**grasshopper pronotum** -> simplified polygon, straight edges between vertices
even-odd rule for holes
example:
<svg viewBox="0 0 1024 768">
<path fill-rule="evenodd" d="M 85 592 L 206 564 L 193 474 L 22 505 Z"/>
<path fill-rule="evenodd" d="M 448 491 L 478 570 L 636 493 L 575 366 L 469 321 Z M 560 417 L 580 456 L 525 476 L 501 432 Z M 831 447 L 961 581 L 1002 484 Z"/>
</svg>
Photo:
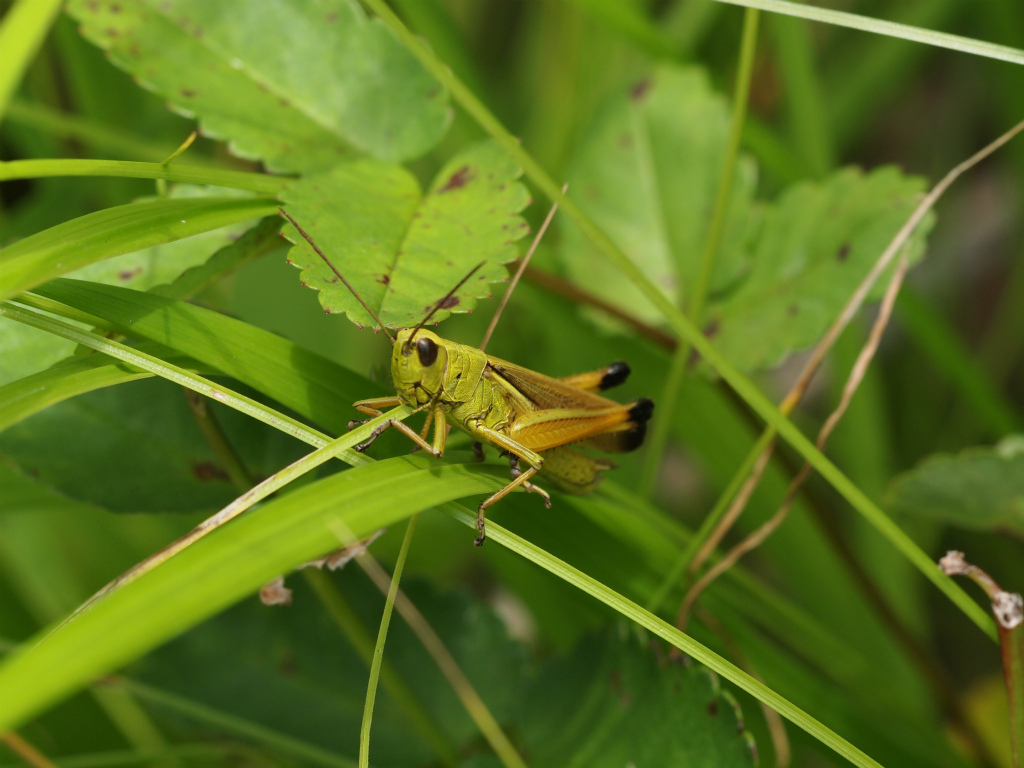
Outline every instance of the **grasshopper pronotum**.
<svg viewBox="0 0 1024 768">
<path fill-rule="evenodd" d="M 557 380 L 491 356 L 477 348 L 448 341 L 423 328 L 428 319 L 473 274 L 473 270 L 428 312 L 415 328 L 399 330 L 394 337 L 298 223 L 281 208 L 282 213 L 388 334 L 393 344 L 391 371 L 397 395 L 355 402 L 355 409 L 371 418 L 382 415 L 381 409 L 406 404 L 427 414 L 427 422 L 420 434 L 399 420 L 386 420 L 357 450 L 365 450 L 385 428 L 398 428 L 420 447 L 438 457 L 443 456 L 449 424 L 465 432 L 481 444 L 489 443 L 509 455 L 513 480 L 478 505 L 476 545 L 485 541 L 485 510 L 519 486 L 542 496 L 550 508 L 550 495 L 529 481 L 540 472 L 564 492 L 588 494 L 600 480 L 600 471 L 614 467 L 613 463 L 593 458 L 578 447 L 607 452 L 629 452 L 641 445 L 654 403 L 646 397 L 623 405 L 596 394 L 625 380 L 631 369 L 623 362 L 595 371 Z M 432 423 L 434 430 L 432 443 L 425 439 Z M 520 461 L 529 466 L 520 471 Z"/>
</svg>

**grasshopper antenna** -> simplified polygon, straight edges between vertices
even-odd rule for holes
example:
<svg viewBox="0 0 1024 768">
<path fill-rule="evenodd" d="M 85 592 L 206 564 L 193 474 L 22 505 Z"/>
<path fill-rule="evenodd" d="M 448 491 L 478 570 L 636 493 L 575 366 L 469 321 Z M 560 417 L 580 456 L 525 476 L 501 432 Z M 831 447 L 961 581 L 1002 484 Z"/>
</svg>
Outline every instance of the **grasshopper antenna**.
<svg viewBox="0 0 1024 768">
<path fill-rule="evenodd" d="M 517 270 L 510 282 L 508 287 L 485 333 L 479 349 L 484 351 L 508 302 L 539 243 L 546 231 L 558 208 L 557 201 L 552 206 L 536 235 L 527 253 L 521 261 Z M 562 191 L 563 195 L 567 192 L 568 184 L 564 184 Z"/>
<path fill-rule="evenodd" d="M 441 308 L 478 270 L 486 264 L 486 261 L 482 261 L 472 268 L 446 295 L 436 302 L 427 315 L 422 319 L 409 336 L 410 341 L 415 338 L 416 332 L 421 329 L 437 310 Z"/>
<path fill-rule="evenodd" d="M 366 303 L 346 279 L 299 224 L 279 205 L 278 210 L 296 229 L 330 268 L 377 323 L 392 343 L 395 344 L 395 338 L 382 323 L 378 316 Z"/>
</svg>

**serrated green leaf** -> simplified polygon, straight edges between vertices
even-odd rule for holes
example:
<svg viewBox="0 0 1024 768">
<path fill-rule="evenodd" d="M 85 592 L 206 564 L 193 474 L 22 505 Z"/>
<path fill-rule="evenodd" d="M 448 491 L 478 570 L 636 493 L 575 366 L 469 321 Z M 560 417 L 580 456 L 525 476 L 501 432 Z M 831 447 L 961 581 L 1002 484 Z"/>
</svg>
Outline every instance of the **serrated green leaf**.
<svg viewBox="0 0 1024 768">
<path fill-rule="evenodd" d="M 687 301 L 697 274 L 728 143 L 729 111 L 725 98 L 713 91 L 703 69 L 664 66 L 626 92 L 617 93 L 607 105 L 575 152 L 569 171 L 569 195 L 596 221 L 645 273 L 677 306 Z M 564 235 L 558 254 L 576 283 L 650 323 L 661 323 L 664 317 L 599 251 L 579 228 L 562 219 Z M 753 162 L 744 156 L 737 167 L 725 230 L 710 288 L 718 291 L 731 284 L 745 267 L 747 245 L 758 218 L 752 203 L 757 178 Z"/>
<path fill-rule="evenodd" d="M 267 216 L 277 210 L 273 202 L 265 198 L 198 198 L 157 200 L 114 207 L 88 214 L 27 237 L 0 251 L 0 299 L 5 299 L 56 277 L 101 260 L 186 238 L 240 222 Z"/>
<path fill-rule="evenodd" d="M 802 182 L 783 192 L 775 204 L 754 204 L 755 173 L 750 159 L 742 159 L 738 167 L 723 240 L 718 250 L 704 316 L 707 332 L 723 355 L 740 370 L 755 370 L 775 365 L 788 354 L 816 342 L 915 207 L 924 188 L 923 180 L 886 167 L 867 174 L 846 168 L 819 182 Z M 702 70 L 661 67 L 650 80 L 612 99 L 590 136 L 578 149 L 570 179 L 573 196 L 677 306 L 684 306 L 702 254 L 730 127 L 725 99 L 711 91 Z M 568 226 L 559 254 L 575 281 L 632 315 L 653 323 L 661 322 L 662 313 L 599 259 L 596 250 L 574 226 Z M 907 252 L 912 261 L 921 257 L 931 216 L 912 237 Z"/>
<path fill-rule="evenodd" d="M 517 181 L 522 172 L 498 145 L 488 142 L 472 146 L 447 162 L 423 197 L 414 178 L 402 168 L 366 161 L 341 165 L 322 175 L 306 177 L 292 185 L 283 197 L 296 220 L 388 328 L 413 327 L 479 262 L 485 265 L 447 302 L 447 308 L 459 312 L 472 311 L 477 299 L 490 296 L 490 284 L 507 278 L 503 265 L 518 256 L 515 242 L 529 229 L 518 213 L 530 202 L 526 188 Z M 302 281 L 320 292 L 320 302 L 329 313 L 344 312 L 358 325 L 376 325 L 359 302 L 301 236 L 290 225 L 284 230 L 295 245 L 288 259 L 302 270 Z M 451 313 L 446 309 L 436 312 L 431 322 L 441 321 Z"/>
<path fill-rule="evenodd" d="M 747 277 L 735 291 L 710 303 L 706 316 L 708 332 L 721 352 L 739 369 L 754 370 L 777 365 L 789 352 L 811 346 L 822 335 L 916 207 L 925 186 L 923 178 L 906 176 L 895 167 L 884 167 L 866 174 L 855 168 L 842 169 L 820 182 L 801 182 L 787 189 L 774 205 L 767 207 Z M 912 237 L 905 252 L 913 264 L 924 255 L 924 238 L 934 219 L 929 216 Z M 884 290 L 886 279 L 883 275 L 873 292 L 876 297 Z"/>
<path fill-rule="evenodd" d="M 81 22 L 84 36 L 107 51 L 113 63 L 134 75 L 138 81 L 167 99 L 179 112 L 197 117 L 205 134 L 227 140 L 238 156 L 262 160 L 272 170 L 300 172 L 323 168 L 360 152 L 388 161 L 404 161 L 424 154 L 441 139 L 452 119 L 446 92 L 377 20 L 368 21 L 359 6 L 350 0 L 268 0 L 255 6 L 243 0 L 71 0 L 67 10 Z"/>
<path fill-rule="evenodd" d="M 502 481 L 461 465 L 439 465 L 433 457 L 398 457 L 336 474 L 275 500 L 206 537 L 157 568 L 105 598 L 72 621 L 26 644 L 21 652 L 8 656 L 0 667 L 0 729 L 7 730 L 91 680 L 121 666 L 258 589 L 263 584 L 297 565 L 338 547 L 338 538 L 332 527 L 341 520 L 356 537 L 363 537 L 421 510 L 465 495 L 489 493 L 499 488 Z"/>
<path fill-rule="evenodd" d="M 233 377 L 337 433 L 343 432 L 354 415 L 349 405 L 356 400 L 381 394 L 381 388 L 361 376 L 281 337 L 219 313 L 186 303 L 118 287 L 60 279 L 36 288 L 37 293 L 112 322 L 123 334 L 156 342 Z"/>
<path fill-rule="evenodd" d="M 955 455 L 938 454 L 928 458 L 912 470 L 901 475 L 895 479 L 887 495 L 892 511 L 975 530 L 1008 530 L 1024 536 L 1024 436 L 1010 436 L 993 447 L 972 448 Z"/>
<path fill-rule="evenodd" d="M 521 732 L 535 768 L 577 766 L 600 768 L 653 765 L 678 766 L 706 765 L 721 768 L 758 765 L 753 740 L 743 731 L 743 719 L 735 700 L 720 688 L 717 677 L 703 666 L 659 661 L 651 647 L 641 647 L 636 639 L 614 636 L 590 637 L 567 658 L 546 663 L 525 699 Z"/>
</svg>

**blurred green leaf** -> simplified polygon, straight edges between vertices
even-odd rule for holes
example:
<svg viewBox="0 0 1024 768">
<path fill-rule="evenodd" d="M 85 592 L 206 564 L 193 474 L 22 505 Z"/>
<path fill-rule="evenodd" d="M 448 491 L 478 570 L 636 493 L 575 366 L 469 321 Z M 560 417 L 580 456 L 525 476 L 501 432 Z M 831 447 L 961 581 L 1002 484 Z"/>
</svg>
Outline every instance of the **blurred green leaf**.
<svg viewBox="0 0 1024 768">
<path fill-rule="evenodd" d="M 69 221 L 23 239 L 1 250 L 0 298 L 7 298 L 55 277 L 104 259 L 179 240 L 237 223 L 268 215 L 276 211 L 273 201 L 263 198 L 197 198 L 147 201 L 98 211 Z"/>
<path fill-rule="evenodd" d="M 4 114 L 11 98 L 16 91 L 25 72 L 40 47 L 54 20 L 58 16 L 61 4 L 60 0 L 20 0 L 11 6 L 5 6 L 5 14 L 0 25 L 0 50 L 4 50 L 4 58 L 0 68 L 0 119 Z"/>
<path fill-rule="evenodd" d="M 889 506 L 893 511 L 970 529 L 991 531 L 1007 530 L 1024 537 L 1024 436 L 1010 436 L 991 448 L 983 447 L 970 449 L 955 455 L 940 454 L 928 458 L 914 469 L 899 476 L 894 480 L 888 494 Z"/>
<path fill-rule="evenodd" d="M 186 298 L 249 260 L 284 244 L 276 237 L 281 218 L 275 216 L 267 219 L 244 236 L 245 223 L 238 223 L 183 239 L 110 258 L 70 272 L 72 277 L 144 290 L 159 286 L 155 292 L 175 298 Z M 17 323 L 0 323 L 0 385 L 40 371 L 71 353 L 75 346 L 70 342 Z M 178 185 L 171 191 L 174 198 L 190 198 L 210 196 L 210 189 Z M 174 286 L 160 284 L 174 280 Z"/>
<path fill-rule="evenodd" d="M 67 496 L 116 512 L 186 512 L 217 509 L 230 501 L 238 493 L 192 418 L 181 389 L 166 382 L 149 380 L 93 391 L 47 409 L 6 429 L 0 436 L 0 449 L 35 479 Z M 214 411 L 229 438 L 254 476 L 266 476 L 298 458 L 306 448 L 284 434 L 224 407 Z"/>
<path fill-rule="evenodd" d="M 802 182 L 789 187 L 775 204 L 767 209 L 752 255 L 751 268 L 740 287 L 709 304 L 706 316 L 714 343 L 731 362 L 744 371 L 774 366 L 792 351 L 811 346 L 819 339 L 916 207 L 925 185 L 920 177 L 908 177 L 892 166 L 865 173 L 853 168 L 842 169 L 820 182 Z M 924 255 L 924 238 L 934 219 L 930 215 L 910 239 L 906 252 L 913 263 Z M 872 294 L 876 299 L 883 292 L 887 278 L 883 274 Z"/>
<path fill-rule="evenodd" d="M 751 160 L 743 158 L 738 167 L 723 240 L 717 258 L 705 314 L 707 333 L 726 358 L 741 371 L 772 367 L 792 351 L 810 346 L 818 339 L 913 210 L 923 189 L 923 180 L 886 167 L 867 174 L 845 168 L 820 182 L 794 184 L 772 205 L 754 204 L 755 171 Z M 723 98 L 712 91 L 702 70 L 663 66 L 652 78 L 613 98 L 578 151 L 569 186 L 575 198 L 677 305 L 685 305 L 705 240 L 728 135 L 728 108 Z M 577 228 L 567 225 L 560 256 L 573 279 L 598 296 L 651 323 L 661 322 L 661 313 L 634 288 L 624 283 Z M 920 258 L 931 219 L 913 236 L 908 253 L 912 259 Z"/>
<path fill-rule="evenodd" d="M 715 766 L 722 768 L 757 765 L 757 753 L 734 698 L 722 690 L 717 677 L 704 667 L 678 661 L 659 660 L 651 646 L 643 647 L 636 638 L 617 636 L 590 637 L 567 658 L 545 663 L 523 701 L 522 739 L 529 747 L 530 765 L 539 768 L 573 765 L 613 768 L 631 765 Z"/>
<path fill-rule="evenodd" d="M 651 77 L 612 97 L 576 150 L 569 171 L 569 196 L 608 233 L 642 271 L 678 306 L 686 302 L 695 280 L 726 155 L 729 130 L 729 107 L 724 97 L 712 90 L 704 69 L 660 66 Z M 648 301 L 637 287 L 627 283 L 579 228 L 562 220 L 564 235 L 559 254 L 574 282 L 649 323 L 662 323 L 662 313 Z M 738 162 L 721 245 L 709 287 L 713 294 L 732 284 L 744 270 L 758 214 L 753 205 L 757 169 L 745 155 Z"/>
<path fill-rule="evenodd" d="M 150 340 L 186 355 L 234 378 L 338 433 L 343 432 L 355 412 L 349 407 L 353 401 L 382 393 L 380 388 L 359 375 L 281 337 L 213 311 L 178 301 L 112 286 L 60 279 L 39 287 L 37 293 L 107 320 L 127 335 Z"/>
<path fill-rule="evenodd" d="M 101 354 L 89 354 L 70 357 L 43 371 L 14 381 L 0 387 L 0 432 L 39 411 L 82 393 L 150 376 L 151 374 Z M 154 344 L 142 344 L 139 349 L 180 366 L 191 367 L 195 363 L 178 354 Z M 26 327 L 13 323 L 4 323 L 11 326 Z"/>
<path fill-rule="evenodd" d="M 412 327 L 478 263 L 485 264 L 445 305 L 460 312 L 472 311 L 477 299 L 490 296 L 490 284 L 507 278 L 503 265 L 519 256 L 515 243 L 529 228 L 517 214 L 530 202 L 526 188 L 516 180 L 522 172 L 498 145 L 487 141 L 473 146 L 452 158 L 437 176 L 423 198 L 414 177 L 402 168 L 369 161 L 339 165 L 326 174 L 306 177 L 292 185 L 284 195 L 289 211 L 387 327 Z M 285 231 L 296 246 L 289 252 L 289 260 L 302 269 L 302 281 L 320 292 L 320 301 L 328 313 L 345 312 L 357 325 L 375 325 L 371 317 L 303 238 L 289 226 Z M 447 311 L 437 311 L 430 322 L 438 322 L 451 314 Z"/>
<path fill-rule="evenodd" d="M 402 161 L 422 155 L 440 140 L 452 119 L 446 92 L 377 20 L 369 21 L 353 0 L 335 0 L 314 4 L 297 0 L 269 0 L 260 4 L 259 13 L 249 13 L 247 0 L 223 0 L 214 4 L 199 0 L 70 0 L 67 10 L 81 22 L 83 35 L 107 51 L 112 61 L 137 77 L 140 82 L 170 101 L 176 110 L 197 117 L 205 134 L 227 140 L 238 156 L 262 160 L 270 169 L 295 172 L 321 169 L 355 153 L 365 153 L 386 161 Z"/>
</svg>

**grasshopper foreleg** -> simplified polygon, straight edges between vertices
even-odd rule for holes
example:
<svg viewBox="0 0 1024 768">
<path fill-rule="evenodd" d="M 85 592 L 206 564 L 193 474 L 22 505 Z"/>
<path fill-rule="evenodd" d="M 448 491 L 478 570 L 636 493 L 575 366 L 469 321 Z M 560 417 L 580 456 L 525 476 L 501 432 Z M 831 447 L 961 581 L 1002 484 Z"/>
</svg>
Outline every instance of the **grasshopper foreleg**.
<svg viewBox="0 0 1024 768">
<path fill-rule="evenodd" d="M 363 452 L 387 429 L 394 427 L 410 438 L 419 447 L 438 457 L 442 456 L 444 447 L 443 439 L 439 440 L 435 434 L 435 440 L 433 445 L 427 441 L 403 422 L 393 419 L 388 419 L 373 430 L 367 440 L 353 447 L 358 452 Z M 354 404 L 355 408 L 362 413 L 374 418 L 382 415 L 381 407 L 398 405 L 402 402 L 396 397 L 390 397 L 361 401 Z M 445 435 L 446 426 L 442 417 L 435 418 L 436 427 L 440 427 Z M 415 409 L 412 414 L 431 406 L 427 404 Z M 350 422 L 350 426 L 367 423 L 363 422 Z"/>
</svg>

